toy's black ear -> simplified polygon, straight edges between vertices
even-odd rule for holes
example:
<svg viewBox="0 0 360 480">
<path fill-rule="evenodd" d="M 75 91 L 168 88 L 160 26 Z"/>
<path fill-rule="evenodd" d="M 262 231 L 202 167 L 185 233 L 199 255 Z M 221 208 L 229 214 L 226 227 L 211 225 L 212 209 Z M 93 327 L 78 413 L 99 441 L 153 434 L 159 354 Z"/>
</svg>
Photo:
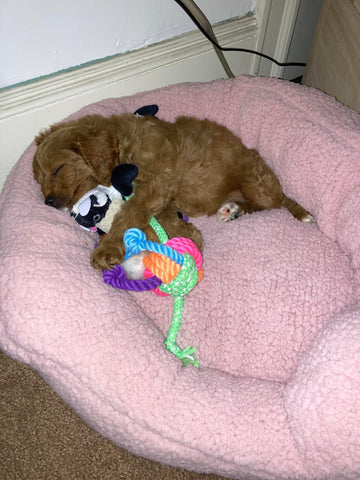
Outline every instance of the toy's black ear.
<svg viewBox="0 0 360 480">
<path fill-rule="evenodd" d="M 152 105 L 144 106 L 135 111 L 134 114 L 140 116 L 155 116 L 157 113 L 159 109 L 157 105 L 155 104 Z"/>
<path fill-rule="evenodd" d="M 114 187 L 125 197 L 131 195 L 133 190 L 132 185 L 133 180 L 134 180 L 138 173 L 138 167 L 132 164 L 120 164 L 113 169 L 111 177 L 111 182 Z"/>
</svg>

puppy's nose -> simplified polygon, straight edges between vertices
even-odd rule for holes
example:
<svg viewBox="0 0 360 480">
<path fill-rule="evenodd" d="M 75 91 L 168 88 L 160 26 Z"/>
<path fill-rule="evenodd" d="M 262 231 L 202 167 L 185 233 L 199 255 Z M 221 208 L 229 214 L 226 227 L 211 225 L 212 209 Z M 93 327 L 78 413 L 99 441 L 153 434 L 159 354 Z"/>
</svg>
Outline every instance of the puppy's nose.
<svg viewBox="0 0 360 480">
<path fill-rule="evenodd" d="M 48 195 L 45 200 L 45 203 L 46 205 L 54 207 L 55 205 L 55 200 L 53 196 L 52 195 Z"/>
</svg>

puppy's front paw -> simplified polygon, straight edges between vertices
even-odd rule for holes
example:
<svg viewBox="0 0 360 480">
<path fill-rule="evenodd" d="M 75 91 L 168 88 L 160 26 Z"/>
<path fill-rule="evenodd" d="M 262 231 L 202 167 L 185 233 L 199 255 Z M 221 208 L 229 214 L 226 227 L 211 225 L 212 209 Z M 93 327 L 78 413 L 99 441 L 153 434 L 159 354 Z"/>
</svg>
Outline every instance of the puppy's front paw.
<svg viewBox="0 0 360 480">
<path fill-rule="evenodd" d="M 234 202 L 227 202 L 220 207 L 216 215 L 219 220 L 223 222 L 228 222 L 237 218 L 242 215 L 244 211 L 240 209 L 239 205 Z"/>
<path fill-rule="evenodd" d="M 108 242 L 107 243 L 105 238 L 98 246 L 94 251 L 91 256 L 91 265 L 97 270 L 108 270 L 121 263 L 123 259 L 125 252 L 122 242 L 115 244 Z"/>
</svg>

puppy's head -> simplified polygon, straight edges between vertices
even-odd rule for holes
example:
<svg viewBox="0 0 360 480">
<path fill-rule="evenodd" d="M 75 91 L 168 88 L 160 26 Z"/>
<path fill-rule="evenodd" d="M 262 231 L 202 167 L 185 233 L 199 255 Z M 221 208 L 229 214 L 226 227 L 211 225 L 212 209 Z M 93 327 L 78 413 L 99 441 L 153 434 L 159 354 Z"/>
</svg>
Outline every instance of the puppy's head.
<svg viewBox="0 0 360 480">
<path fill-rule="evenodd" d="M 82 118 L 76 121 L 55 125 L 38 135 L 35 140 L 38 147 L 33 160 L 33 168 L 34 176 L 40 185 L 47 205 L 63 209 L 69 209 L 88 191 L 94 188 L 99 184 L 110 185 L 112 168 L 118 163 L 118 152 L 116 136 L 110 120 L 96 115 Z"/>
</svg>

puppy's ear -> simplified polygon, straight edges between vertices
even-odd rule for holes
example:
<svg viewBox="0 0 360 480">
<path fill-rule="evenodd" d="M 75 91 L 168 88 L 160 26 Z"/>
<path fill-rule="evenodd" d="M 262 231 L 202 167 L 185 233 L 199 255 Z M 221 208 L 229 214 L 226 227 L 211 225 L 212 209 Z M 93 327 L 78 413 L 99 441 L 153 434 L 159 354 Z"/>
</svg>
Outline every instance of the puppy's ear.
<svg viewBox="0 0 360 480">
<path fill-rule="evenodd" d="M 100 181 L 99 183 L 105 182 L 109 185 L 112 168 L 119 163 L 118 158 L 119 154 L 118 150 L 116 137 L 108 130 L 105 129 L 94 132 L 82 132 L 81 138 L 79 138 L 71 146 L 72 150 L 81 156 L 86 164 L 90 167 Z"/>
</svg>

